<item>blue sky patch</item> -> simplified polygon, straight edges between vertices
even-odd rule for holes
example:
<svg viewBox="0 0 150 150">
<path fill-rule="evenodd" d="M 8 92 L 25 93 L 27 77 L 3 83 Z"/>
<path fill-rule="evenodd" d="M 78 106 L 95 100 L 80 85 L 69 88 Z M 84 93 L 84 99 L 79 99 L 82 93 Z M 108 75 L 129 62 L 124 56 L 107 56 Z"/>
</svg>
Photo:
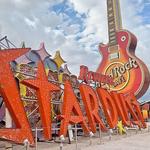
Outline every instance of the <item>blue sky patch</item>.
<svg viewBox="0 0 150 150">
<path fill-rule="evenodd" d="M 64 1 L 58 4 L 51 6 L 53 7 L 49 9 L 53 11 L 57 14 L 57 15 L 62 14 L 65 16 L 68 16 L 63 18 L 65 23 L 66 20 L 68 26 L 75 24 L 78 24 L 80 27 L 80 32 L 81 32 L 85 29 L 84 24 L 84 19 L 86 19 L 86 14 L 80 14 L 76 11 L 74 9 L 72 5 L 70 4 L 69 3 L 67 0 L 64 0 Z M 57 30 L 59 28 L 58 26 Z"/>
<path fill-rule="evenodd" d="M 146 24 L 150 24 L 150 1 L 149 0 L 145 0 L 143 3 L 143 9 L 142 10 L 138 15 L 142 16 L 143 20 L 143 23 Z"/>
<path fill-rule="evenodd" d="M 142 13 L 140 14 L 142 15 L 144 19 L 144 23 L 149 24 L 150 24 L 150 3 L 146 3 Z"/>
</svg>

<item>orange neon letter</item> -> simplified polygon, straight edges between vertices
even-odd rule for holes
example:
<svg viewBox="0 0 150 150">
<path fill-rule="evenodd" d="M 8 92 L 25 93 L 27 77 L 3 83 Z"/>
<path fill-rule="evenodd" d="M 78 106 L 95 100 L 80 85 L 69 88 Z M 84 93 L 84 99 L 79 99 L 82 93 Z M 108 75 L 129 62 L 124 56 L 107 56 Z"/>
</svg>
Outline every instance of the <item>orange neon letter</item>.
<svg viewBox="0 0 150 150">
<path fill-rule="evenodd" d="M 98 113 L 98 99 L 94 90 L 94 88 L 93 90 L 90 86 L 83 84 L 81 84 L 79 88 L 81 93 L 82 99 L 84 103 L 87 115 L 89 122 L 89 124 L 91 128 L 92 132 L 96 132 L 96 123 L 100 124 L 100 127 L 101 125 L 102 130 L 106 130 L 106 128 L 101 119 Z"/>
<path fill-rule="evenodd" d="M 97 92 L 100 99 L 100 101 L 102 105 L 106 118 L 110 127 L 111 128 L 117 127 L 116 126 L 118 121 L 118 117 L 117 110 L 115 105 L 114 100 L 108 92 L 107 90 L 101 88 L 97 88 Z"/>
<path fill-rule="evenodd" d="M 89 130 L 85 121 L 79 104 L 74 93 L 70 83 L 71 82 L 67 81 L 65 83 L 64 94 L 64 98 L 62 111 L 62 115 L 59 117 L 62 119 L 61 122 L 60 131 L 60 135 L 62 135 L 66 136 L 67 132 L 67 128 L 69 123 L 72 124 L 82 123 L 81 124 L 81 125 L 85 133 L 88 133 L 89 131 Z M 75 115 L 72 115 L 73 114 Z"/>
<path fill-rule="evenodd" d="M 21 83 L 30 87 L 36 90 L 39 105 L 39 109 L 41 117 L 43 128 L 44 134 L 44 138 L 48 140 L 51 138 L 51 107 L 50 96 L 50 92 L 55 91 L 61 90 L 59 88 L 59 87 L 49 82 L 46 75 L 43 63 L 40 61 L 38 64 L 38 70 L 36 79 L 31 79 L 23 80 Z"/>
<path fill-rule="evenodd" d="M 140 128 L 141 127 L 143 126 L 145 129 L 146 125 L 144 121 L 144 118 L 143 117 L 138 103 L 136 98 L 133 93 L 130 93 L 129 95 L 125 97 L 126 106 L 127 106 L 130 112 L 130 113 L 132 116 L 134 120 L 133 123 L 137 124 Z"/>
<path fill-rule="evenodd" d="M 121 119 L 124 125 L 128 126 L 132 125 L 130 124 L 131 122 L 128 115 L 128 111 L 126 106 L 125 97 L 124 99 L 123 94 L 120 94 L 116 92 L 111 92 L 111 96 L 113 97 L 114 101 L 115 104 L 117 109 L 118 115 Z"/>
<path fill-rule="evenodd" d="M 29 139 L 27 140 L 31 143 L 29 144 L 34 144 L 34 141 L 31 129 L 23 106 L 18 89 L 12 72 L 10 66 L 10 62 L 14 60 L 18 57 L 29 51 L 31 49 L 10 49 L 8 50 L 0 51 L 0 57 L 1 55 L 0 62 L 0 92 L 2 96 L 6 106 L 8 109 L 15 124 L 16 128 L 17 129 L 10 129 L 12 128 L 6 129 L 0 129 L 0 137 L 9 140 L 19 143 L 23 143 L 25 139 Z"/>
</svg>

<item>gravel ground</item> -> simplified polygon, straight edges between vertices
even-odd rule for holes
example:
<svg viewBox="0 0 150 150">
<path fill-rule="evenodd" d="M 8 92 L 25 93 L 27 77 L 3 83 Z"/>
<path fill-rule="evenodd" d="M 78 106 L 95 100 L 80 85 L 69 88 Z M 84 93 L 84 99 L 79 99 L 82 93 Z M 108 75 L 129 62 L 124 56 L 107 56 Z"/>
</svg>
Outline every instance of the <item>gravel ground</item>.
<svg viewBox="0 0 150 150">
<path fill-rule="evenodd" d="M 101 141 L 97 133 L 94 137 L 91 138 L 91 139 L 88 137 L 84 137 L 82 136 L 78 137 L 78 141 L 77 146 L 75 141 L 72 142 L 72 144 L 68 144 L 68 142 L 67 138 L 63 144 L 63 146 L 62 150 L 150 150 L 150 131 L 149 133 L 147 129 L 144 130 L 136 132 L 135 130 L 131 131 L 129 131 L 127 135 L 118 135 L 116 134 L 111 136 L 111 139 L 108 133 L 102 134 L 102 138 Z M 60 143 L 58 139 L 57 143 L 53 141 L 43 142 L 38 142 L 38 150 L 60 150 Z M 26 150 L 26 148 L 22 146 L 14 145 L 13 148 L 13 150 Z M 4 145 L 5 143 L 1 141 L 0 144 L 0 150 L 5 150 Z M 30 148 L 27 150 L 35 150 L 35 146 L 34 148 Z"/>
</svg>

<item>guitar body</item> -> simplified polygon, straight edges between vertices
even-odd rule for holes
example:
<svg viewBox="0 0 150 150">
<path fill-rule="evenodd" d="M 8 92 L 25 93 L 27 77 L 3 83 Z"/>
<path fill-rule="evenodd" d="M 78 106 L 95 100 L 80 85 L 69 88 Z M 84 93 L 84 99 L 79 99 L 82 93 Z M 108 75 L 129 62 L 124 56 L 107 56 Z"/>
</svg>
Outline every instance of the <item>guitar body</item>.
<svg viewBox="0 0 150 150">
<path fill-rule="evenodd" d="M 125 30 L 120 30 L 122 31 L 116 32 L 117 41 L 117 45 L 111 47 L 108 45 L 101 44 L 99 48 L 102 56 L 102 60 L 97 70 L 97 72 L 102 74 L 111 76 L 113 78 L 114 84 L 112 87 L 110 84 L 110 90 L 112 91 L 116 91 L 120 93 L 127 94 L 131 92 L 133 92 L 137 98 L 139 98 L 145 93 L 149 86 L 150 80 L 150 75 L 148 70 L 146 66 L 140 59 L 135 56 L 135 50 L 137 42 L 137 40 L 135 36 L 131 33 L 130 32 Z"/>
</svg>

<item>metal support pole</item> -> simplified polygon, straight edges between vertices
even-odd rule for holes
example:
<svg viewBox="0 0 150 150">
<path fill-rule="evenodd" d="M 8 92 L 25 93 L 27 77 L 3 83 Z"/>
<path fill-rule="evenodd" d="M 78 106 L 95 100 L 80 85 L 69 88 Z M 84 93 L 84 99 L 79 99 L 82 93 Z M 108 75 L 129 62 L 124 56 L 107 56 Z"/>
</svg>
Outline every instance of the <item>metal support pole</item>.
<svg viewBox="0 0 150 150">
<path fill-rule="evenodd" d="M 142 129 L 143 128 L 139 127 L 139 132 L 140 130 L 142 134 Z"/>
<path fill-rule="evenodd" d="M 12 126 L 12 119 L 9 112 L 7 108 L 5 110 L 6 113 L 5 113 L 6 127 L 7 128 L 11 128 Z M 6 143 L 5 148 L 8 150 L 12 150 L 13 148 L 11 143 Z"/>
<path fill-rule="evenodd" d="M 78 145 L 77 132 L 77 124 L 75 124 L 75 140 L 76 146 L 76 150 L 78 149 Z"/>
<path fill-rule="evenodd" d="M 102 142 L 102 136 L 101 127 L 99 123 L 99 139 L 100 145 Z"/>
<path fill-rule="evenodd" d="M 68 135 L 70 145 L 71 143 L 74 139 L 73 138 L 73 134 L 72 127 L 69 123 L 68 128 Z"/>
<path fill-rule="evenodd" d="M 128 136 L 128 127 L 124 126 L 126 127 L 124 127 L 126 132 L 126 136 Z"/>
<path fill-rule="evenodd" d="M 109 140 L 113 139 L 112 138 L 112 133 L 113 133 L 112 129 L 109 129 Z"/>
<path fill-rule="evenodd" d="M 148 125 L 148 132 L 150 132 L 150 125 Z"/>
<path fill-rule="evenodd" d="M 37 134 L 37 126 L 35 129 L 35 150 L 38 150 L 37 143 L 37 137 L 38 139 Z"/>
<path fill-rule="evenodd" d="M 29 143 L 28 139 L 25 139 L 24 141 L 24 145 L 26 150 L 29 150 Z"/>
<path fill-rule="evenodd" d="M 120 135 L 118 126 L 116 129 L 116 134 L 119 135 Z M 121 133 L 121 135 L 122 135 L 122 134 Z"/>
<path fill-rule="evenodd" d="M 128 134 L 127 129 L 128 131 L 127 127 L 124 127 L 125 131 L 125 135 L 127 136 Z"/>
<path fill-rule="evenodd" d="M 138 128 L 136 128 L 136 135 L 138 132 Z"/>
<path fill-rule="evenodd" d="M 60 138 L 61 141 L 60 146 L 60 150 L 63 150 L 63 141 L 65 140 L 64 135 L 61 135 Z"/>
<path fill-rule="evenodd" d="M 90 145 L 92 145 L 92 137 L 94 136 L 93 132 L 91 132 L 89 133 L 90 141 Z"/>
<path fill-rule="evenodd" d="M 63 150 L 63 142 L 61 140 L 60 149 L 61 150 Z"/>
<path fill-rule="evenodd" d="M 29 150 L 29 144 L 26 145 L 26 150 Z"/>
</svg>

